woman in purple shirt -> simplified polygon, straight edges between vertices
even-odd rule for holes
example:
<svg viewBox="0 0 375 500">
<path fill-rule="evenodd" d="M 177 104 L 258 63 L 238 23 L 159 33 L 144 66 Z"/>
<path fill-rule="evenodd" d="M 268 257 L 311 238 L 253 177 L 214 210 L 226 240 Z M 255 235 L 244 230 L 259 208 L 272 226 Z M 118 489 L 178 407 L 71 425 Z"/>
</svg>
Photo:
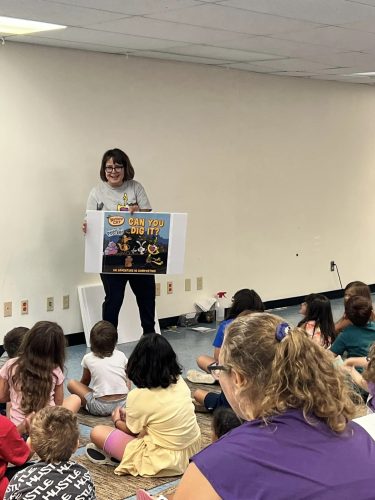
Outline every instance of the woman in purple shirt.
<svg viewBox="0 0 375 500">
<path fill-rule="evenodd" d="M 295 500 L 308 499 L 331 500 L 368 500 L 374 497 L 375 443 L 363 428 L 350 420 L 355 416 L 357 410 L 341 371 L 334 368 L 330 354 L 311 341 L 303 330 L 291 327 L 279 317 L 263 312 L 235 319 L 227 330 L 217 366 L 213 369 L 231 406 L 239 416 L 247 421 L 193 457 L 174 496 L 174 500 L 195 500 L 200 497 L 209 500 Z"/>
</svg>

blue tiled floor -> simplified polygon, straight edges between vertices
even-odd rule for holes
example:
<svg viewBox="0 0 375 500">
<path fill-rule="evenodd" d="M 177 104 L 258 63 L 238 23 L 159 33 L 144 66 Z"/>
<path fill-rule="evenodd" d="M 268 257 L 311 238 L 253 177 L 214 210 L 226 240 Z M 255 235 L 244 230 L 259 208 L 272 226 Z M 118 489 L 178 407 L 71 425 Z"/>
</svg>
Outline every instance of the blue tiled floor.
<svg viewBox="0 0 375 500">
<path fill-rule="evenodd" d="M 213 331 L 206 333 L 196 332 L 187 328 L 176 327 L 175 329 L 164 330 L 162 333 L 169 341 L 177 354 L 185 375 L 187 370 L 191 368 L 196 368 L 196 357 L 201 354 L 209 354 L 213 353 L 212 343 L 215 336 L 216 324 L 206 324 L 201 326 L 211 327 Z M 84 345 L 69 347 L 67 350 L 66 373 L 66 379 L 75 378 L 80 380 L 82 369 L 80 365 L 83 355 L 90 350 Z M 292 324 L 297 324 L 302 317 L 298 312 L 300 306 L 293 306 L 269 311 L 282 317 Z M 334 319 L 336 320 L 343 314 L 343 303 L 342 299 L 339 299 L 331 301 Z M 121 350 L 129 357 L 137 342 L 129 342 L 131 343 L 121 344 L 117 347 Z"/>
</svg>

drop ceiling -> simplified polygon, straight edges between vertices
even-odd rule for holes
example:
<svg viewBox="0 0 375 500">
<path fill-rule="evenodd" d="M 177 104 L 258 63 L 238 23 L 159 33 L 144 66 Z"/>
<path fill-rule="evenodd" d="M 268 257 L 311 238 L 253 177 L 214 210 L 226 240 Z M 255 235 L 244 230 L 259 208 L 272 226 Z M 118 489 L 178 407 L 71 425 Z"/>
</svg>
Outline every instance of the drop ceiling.
<svg viewBox="0 0 375 500">
<path fill-rule="evenodd" d="M 19 42 L 117 54 L 125 54 L 131 57 L 142 57 L 182 61 L 268 74 L 355 83 L 375 84 L 375 77 L 353 76 L 354 73 L 375 71 L 375 0 L 133 0 L 0 0 L 0 15 L 66 25 L 68 29 L 29 35 L 5 37 L 5 43 Z"/>
</svg>

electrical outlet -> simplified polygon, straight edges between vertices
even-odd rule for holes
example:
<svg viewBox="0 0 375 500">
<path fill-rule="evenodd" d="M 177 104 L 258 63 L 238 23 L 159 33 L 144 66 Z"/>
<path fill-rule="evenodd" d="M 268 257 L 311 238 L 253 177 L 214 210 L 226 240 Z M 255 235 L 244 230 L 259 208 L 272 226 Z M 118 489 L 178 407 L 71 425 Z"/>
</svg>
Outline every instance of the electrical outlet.
<svg viewBox="0 0 375 500">
<path fill-rule="evenodd" d="M 63 298 L 63 309 L 69 309 L 70 305 L 70 299 L 69 295 L 64 295 Z"/>
<path fill-rule="evenodd" d="M 192 279 L 188 278 L 186 279 L 185 280 L 185 290 L 186 292 L 191 291 L 191 280 Z"/>
<path fill-rule="evenodd" d="M 11 317 L 12 315 L 12 302 L 4 302 L 4 317 Z"/>
<path fill-rule="evenodd" d="M 335 262 L 332 260 L 330 263 L 330 270 L 332 273 L 335 269 Z"/>
<path fill-rule="evenodd" d="M 197 277 L 196 284 L 197 291 L 198 290 L 202 290 L 203 288 L 203 277 Z"/>
<path fill-rule="evenodd" d="M 26 299 L 21 301 L 21 315 L 24 315 L 29 313 L 29 309 L 28 300 Z"/>
<path fill-rule="evenodd" d="M 167 294 L 173 294 L 173 282 L 169 281 L 168 283 L 167 281 Z"/>
<path fill-rule="evenodd" d="M 47 300 L 47 304 L 46 308 L 47 312 L 50 312 L 54 310 L 54 298 L 52 297 L 48 297 Z"/>
<path fill-rule="evenodd" d="M 161 294 L 161 287 L 160 283 L 155 283 L 155 292 L 156 296 L 160 296 Z"/>
</svg>

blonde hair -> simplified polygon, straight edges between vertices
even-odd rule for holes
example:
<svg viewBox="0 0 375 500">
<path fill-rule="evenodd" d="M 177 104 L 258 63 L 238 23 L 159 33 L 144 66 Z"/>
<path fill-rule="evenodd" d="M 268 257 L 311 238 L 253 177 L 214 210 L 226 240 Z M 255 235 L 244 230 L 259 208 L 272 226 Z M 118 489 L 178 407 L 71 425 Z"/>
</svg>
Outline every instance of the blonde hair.
<svg viewBox="0 0 375 500">
<path fill-rule="evenodd" d="M 69 410 L 59 406 L 46 407 L 37 412 L 31 423 L 30 434 L 31 446 L 41 459 L 43 461 L 47 463 L 56 463 L 62 461 L 68 461 L 76 449 L 78 444 L 79 434 L 77 419 L 76 415 Z"/>
<path fill-rule="evenodd" d="M 304 330 L 293 327 L 280 343 L 276 338 L 276 328 L 285 321 L 277 316 L 265 313 L 256 313 L 234 320 L 227 328 L 223 345 L 221 349 L 224 363 L 242 375 L 245 381 L 237 395 L 239 406 L 247 401 L 251 402 L 252 412 L 256 418 L 265 419 L 288 409 L 301 409 L 307 422 L 314 416 L 323 420 L 334 432 L 343 432 L 348 421 L 357 415 L 357 407 L 351 399 L 352 392 L 345 382 L 343 374 L 334 367 L 332 355 L 310 340 Z"/>
</svg>

